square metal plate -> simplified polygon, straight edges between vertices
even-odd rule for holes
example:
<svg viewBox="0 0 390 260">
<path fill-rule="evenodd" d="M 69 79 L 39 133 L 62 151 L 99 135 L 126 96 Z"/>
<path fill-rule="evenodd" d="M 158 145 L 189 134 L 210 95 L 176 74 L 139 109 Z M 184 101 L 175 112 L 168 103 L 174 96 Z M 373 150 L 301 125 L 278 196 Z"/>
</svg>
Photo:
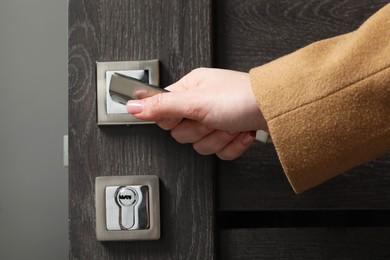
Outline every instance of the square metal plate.
<svg viewBox="0 0 390 260">
<path fill-rule="evenodd" d="M 160 237 L 160 213 L 159 190 L 159 177 L 152 175 L 135 175 L 131 176 L 117 176 L 97 177 L 95 180 L 95 196 L 96 218 L 96 234 L 97 240 L 102 241 L 133 240 L 158 240 Z M 150 225 L 148 229 L 132 230 L 107 230 L 106 225 L 106 216 L 105 193 L 106 187 L 113 186 L 127 186 L 129 185 L 146 185 L 149 189 L 149 195 Z"/>
<path fill-rule="evenodd" d="M 111 114 L 113 113 L 107 113 L 107 103 L 107 99 L 108 87 L 107 82 L 109 82 L 106 77 L 110 75 L 110 71 L 118 72 L 122 71 L 127 72 L 132 70 L 137 71 L 142 70 L 146 71 L 149 76 L 149 84 L 159 86 L 159 60 L 145 60 L 143 61 L 122 61 L 100 62 L 96 62 L 97 91 L 97 125 L 118 125 L 141 124 L 149 124 L 155 122 L 142 121 L 129 114 L 125 113 Z"/>
</svg>

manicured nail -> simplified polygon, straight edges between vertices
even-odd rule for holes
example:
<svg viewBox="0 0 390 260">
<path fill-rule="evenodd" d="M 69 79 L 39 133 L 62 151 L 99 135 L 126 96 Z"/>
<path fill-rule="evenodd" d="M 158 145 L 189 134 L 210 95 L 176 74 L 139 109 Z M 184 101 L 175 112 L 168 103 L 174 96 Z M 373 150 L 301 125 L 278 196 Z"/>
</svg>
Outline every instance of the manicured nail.
<svg viewBox="0 0 390 260">
<path fill-rule="evenodd" d="M 248 145 L 254 142 L 255 137 L 252 133 L 249 133 L 245 134 L 243 138 L 242 137 L 241 141 L 243 145 Z"/>
<path fill-rule="evenodd" d="M 141 100 L 129 100 L 127 103 L 126 108 L 127 106 L 127 112 L 131 114 L 137 114 L 142 112 L 143 110 L 144 102 Z"/>
</svg>

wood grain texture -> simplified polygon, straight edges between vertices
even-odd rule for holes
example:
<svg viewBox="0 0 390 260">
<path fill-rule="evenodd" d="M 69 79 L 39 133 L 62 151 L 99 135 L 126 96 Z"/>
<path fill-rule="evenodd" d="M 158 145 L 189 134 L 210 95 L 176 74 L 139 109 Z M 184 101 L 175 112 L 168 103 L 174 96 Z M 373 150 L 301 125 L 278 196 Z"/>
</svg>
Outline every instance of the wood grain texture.
<svg viewBox="0 0 390 260">
<path fill-rule="evenodd" d="M 253 147 L 243 156 L 235 161 L 218 163 L 218 196 L 218 210 L 245 210 L 249 211 L 264 210 L 269 210 L 342 209 L 390 209 L 390 154 L 351 170 L 325 183 L 299 195 L 295 194 L 289 184 L 272 145 L 257 144 Z"/>
<path fill-rule="evenodd" d="M 262 229 L 234 229 L 221 231 L 220 237 L 220 242 L 219 246 L 221 252 L 220 259 L 226 260 L 272 259 L 285 260 L 302 259 L 344 259 L 364 260 L 368 259 L 383 260 L 390 258 L 390 227 L 379 227 L 377 228 L 310 228 L 300 229 L 290 228 L 282 229 L 278 228 Z"/>
<path fill-rule="evenodd" d="M 218 0 L 215 5 L 216 23 L 215 36 L 216 40 L 215 51 L 215 65 L 219 67 L 245 71 L 290 53 L 315 41 L 346 33 L 356 29 L 370 16 L 390 1 L 388 0 L 361 0 L 357 1 L 351 0 L 273 0 Z"/>
<path fill-rule="evenodd" d="M 96 89 L 95 61 L 114 61 L 160 59 L 161 85 L 165 86 L 176 80 L 195 67 L 211 65 L 210 1 L 206 0 L 180 1 L 128 0 L 111 1 L 107 0 L 91 0 L 77 1 L 69 0 L 69 7 L 69 197 L 70 259 L 214 259 L 214 202 L 213 183 L 214 161 L 212 157 L 201 157 L 194 152 L 191 146 L 185 146 L 175 143 L 169 134 L 152 125 L 140 126 L 115 126 L 97 127 L 96 122 Z M 94 183 L 96 176 L 123 175 L 140 175 L 151 174 L 160 176 L 161 224 L 161 239 L 157 241 L 129 242 L 97 242 L 95 235 Z"/>
<path fill-rule="evenodd" d="M 337 0 L 279 0 L 275 1 L 257 0 L 221 0 L 216 2 L 216 29 L 215 66 L 224 68 L 247 71 L 251 68 L 265 63 L 303 47 L 312 42 L 349 32 L 357 28 L 372 14 L 389 2 L 388 0 L 341 1 Z M 239 159 L 231 162 L 218 161 L 218 209 L 223 210 L 305 209 L 334 209 L 389 208 L 390 202 L 390 154 L 360 167 L 355 168 L 328 182 L 298 196 L 294 194 L 284 174 L 272 145 L 265 145 L 257 144 Z"/>
</svg>

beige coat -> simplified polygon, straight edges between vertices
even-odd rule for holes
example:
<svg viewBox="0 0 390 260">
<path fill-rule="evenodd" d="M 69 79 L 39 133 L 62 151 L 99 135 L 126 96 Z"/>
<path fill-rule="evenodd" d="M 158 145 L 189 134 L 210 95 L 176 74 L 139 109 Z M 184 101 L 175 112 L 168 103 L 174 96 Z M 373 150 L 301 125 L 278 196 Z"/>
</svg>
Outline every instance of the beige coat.
<svg viewBox="0 0 390 260">
<path fill-rule="evenodd" d="M 370 18 L 356 31 L 312 44 L 291 54 L 250 71 L 252 87 L 259 106 L 267 121 L 271 136 L 283 168 L 295 192 L 299 193 L 323 182 L 351 168 L 369 161 L 390 151 L 390 3 Z"/>
</svg>

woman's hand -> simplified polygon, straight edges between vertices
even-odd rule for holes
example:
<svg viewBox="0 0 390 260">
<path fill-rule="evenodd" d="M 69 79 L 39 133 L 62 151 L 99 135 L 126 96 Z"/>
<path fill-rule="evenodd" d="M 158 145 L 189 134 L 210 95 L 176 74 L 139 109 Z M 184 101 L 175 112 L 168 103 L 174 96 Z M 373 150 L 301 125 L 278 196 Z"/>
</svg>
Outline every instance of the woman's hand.
<svg viewBox="0 0 390 260">
<path fill-rule="evenodd" d="M 192 71 L 177 82 L 166 88 L 171 91 L 140 100 L 130 100 L 127 104 L 127 111 L 142 120 L 156 121 L 159 126 L 166 130 L 171 130 L 172 135 L 179 143 L 193 143 L 194 150 L 204 155 L 215 154 L 222 159 L 230 160 L 238 157 L 253 143 L 256 129 L 266 129 L 266 122 L 257 105 L 251 87 L 248 73 L 217 69 L 200 68 Z"/>
</svg>

